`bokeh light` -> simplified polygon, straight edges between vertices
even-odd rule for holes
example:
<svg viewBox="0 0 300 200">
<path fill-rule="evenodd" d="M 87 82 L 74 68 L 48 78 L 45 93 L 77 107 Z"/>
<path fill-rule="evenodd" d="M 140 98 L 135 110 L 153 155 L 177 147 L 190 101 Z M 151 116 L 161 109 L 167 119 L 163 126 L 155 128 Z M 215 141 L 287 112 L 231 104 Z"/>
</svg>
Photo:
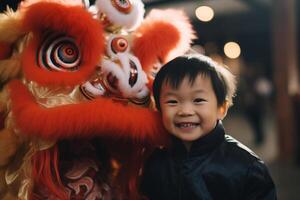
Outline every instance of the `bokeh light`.
<svg viewBox="0 0 300 200">
<path fill-rule="evenodd" d="M 229 42 L 225 44 L 224 47 L 224 52 L 226 56 L 232 59 L 238 58 L 239 57 L 241 53 L 241 49 L 238 43 L 234 42 Z"/>
<path fill-rule="evenodd" d="M 214 16 L 214 11 L 211 7 L 205 6 L 201 6 L 197 8 L 195 12 L 196 16 L 200 21 L 207 22 L 212 20 Z"/>
</svg>

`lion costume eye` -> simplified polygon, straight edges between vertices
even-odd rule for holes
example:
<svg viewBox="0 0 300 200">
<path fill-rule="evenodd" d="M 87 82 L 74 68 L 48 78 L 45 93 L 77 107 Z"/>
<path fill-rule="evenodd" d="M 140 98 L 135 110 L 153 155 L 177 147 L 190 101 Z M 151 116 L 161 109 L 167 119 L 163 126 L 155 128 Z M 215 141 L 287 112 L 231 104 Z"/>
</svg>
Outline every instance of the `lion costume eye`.
<svg viewBox="0 0 300 200">
<path fill-rule="evenodd" d="M 73 38 L 67 36 L 61 35 L 47 35 L 46 40 L 44 40 L 38 52 L 38 66 L 39 66 L 48 70 L 65 71 L 77 71 L 80 64 L 81 58 L 80 52 L 78 46 L 74 40 Z"/>
<path fill-rule="evenodd" d="M 132 5 L 131 0 L 111 0 L 112 5 L 119 11 L 123 13 L 127 14 L 131 11 L 132 7 Z"/>
<path fill-rule="evenodd" d="M 114 38 L 111 42 L 111 47 L 112 51 L 116 54 L 116 53 L 120 53 L 125 52 L 128 47 L 128 43 L 126 39 L 122 37 L 118 37 Z"/>
<path fill-rule="evenodd" d="M 114 58 L 116 57 L 118 53 L 125 53 L 129 52 L 130 49 L 128 41 L 126 37 L 119 35 L 111 35 L 108 40 L 107 45 L 107 55 L 112 58 Z"/>
</svg>

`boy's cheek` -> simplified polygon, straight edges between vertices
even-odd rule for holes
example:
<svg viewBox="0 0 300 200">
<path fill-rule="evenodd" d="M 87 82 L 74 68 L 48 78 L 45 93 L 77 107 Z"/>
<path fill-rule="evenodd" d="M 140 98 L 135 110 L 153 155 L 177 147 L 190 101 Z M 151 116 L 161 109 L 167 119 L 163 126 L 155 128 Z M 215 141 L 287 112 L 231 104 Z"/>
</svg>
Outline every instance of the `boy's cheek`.
<svg viewBox="0 0 300 200">
<path fill-rule="evenodd" d="M 169 117 L 170 117 L 174 115 L 175 115 L 176 111 L 174 107 L 167 106 L 163 106 L 162 109 L 161 113 L 163 114 L 161 115 L 165 115 Z"/>
<path fill-rule="evenodd" d="M 168 112 L 169 113 L 164 113 L 163 115 L 163 119 L 164 123 L 168 123 L 169 124 L 173 121 L 174 115 L 172 113 Z"/>
<path fill-rule="evenodd" d="M 172 118 L 170 116 L 163 114 L 162 117 L 163 124 L 166 129 L 168 130 L 170 127 L 172 120 Z"/>
<path fill-rule="evenodd" d="M 171 119 L 170 116 L 169 116 L 164 113 L 162 115 L 162 120 L 165 127 L 166 125 L 167 124 L 168 124 Z"/>
</svg>

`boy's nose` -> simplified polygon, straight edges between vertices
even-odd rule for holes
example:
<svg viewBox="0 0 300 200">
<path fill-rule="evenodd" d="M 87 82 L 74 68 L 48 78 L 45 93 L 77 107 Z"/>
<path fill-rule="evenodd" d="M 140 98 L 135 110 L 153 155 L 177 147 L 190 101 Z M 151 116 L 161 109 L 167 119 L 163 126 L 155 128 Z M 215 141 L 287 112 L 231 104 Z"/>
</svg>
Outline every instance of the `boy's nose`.
<svg viewBox="0 0 300 200">
<path fill-rule="evenodd" d="M 192 106 L 187 104 L 188 105 L 183 105 L 179 108 L 178 115 L 181 116 L 190 116 L 194 114 L 194 110 L 193 110 Z"/>
</svg>

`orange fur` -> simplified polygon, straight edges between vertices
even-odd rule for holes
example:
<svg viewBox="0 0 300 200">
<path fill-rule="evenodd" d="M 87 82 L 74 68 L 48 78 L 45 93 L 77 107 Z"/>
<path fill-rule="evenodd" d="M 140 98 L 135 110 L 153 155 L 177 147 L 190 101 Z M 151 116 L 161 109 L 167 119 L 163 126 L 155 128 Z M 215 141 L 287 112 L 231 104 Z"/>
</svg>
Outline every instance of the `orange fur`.
<svg viewBox="0 0 300 200">
<path fill-rule="evenodd" d="M 67 6 L 46 2 L 42 2 L 29 6 L 24 16 L 23 24 L 22 24 L 25 31 L 32 31 L 34 36 L 28 47 L 24 51 L 22 59 L 22 65 L 24 69 L 24 73 L 26 78 L 37 82 L 42 85 L 59 85 L 66 86 L 64 85 L 72 86 L 81 83 L 87 79 L 95 69 L 96 65 L 100 60 L 104 50 L 104 42 L 103 29 L 100 23 L 96 20 L 80 6 L 66 7 Z M 74 72 L 52 72 L 39 68 L 36 63 L 36 54 L 42 38 L 42 34 L 46 30 L 51 30 L 60 33 L 64 33 L 74 38 L 79 46 L 82 55 L 82 59 L 78 71 Z"/>
<path fill-rule="evenodd" d="M 77 104 L 66 105 L 50 108 L 46 108 L 42 107 L 35 102 L 33 97 L 26 88 L 20 81 L 15 80 L 9 83 L 13 115 L 19 128 L 23 134 L 45 138 L 70 138 L 82 137 L 86 138 L 94 136 L 103 136 L 114 139 L 124 139 L 128 138 L 142 142 L 159 142 L 164 139 L 165 133 L 159 114 L 146 108 L 127 106 L 114 102 L 110 99 L 103 98 Z"/>
<path fill-rule="evenodd" d="M 165 62 L 165 59 L 169 52 L 176 46 L 180 39 L 180 35 L 177 29 L 172 24 L 161 21 L 149 22 L 144 24 L 135 32 L 133 40 L 133 45 L 132 49 L 135 55 L 139 58 L 142 65 L 145 71 L 149 72 L 151 68 L 157 61 Z"/>
</svg>

